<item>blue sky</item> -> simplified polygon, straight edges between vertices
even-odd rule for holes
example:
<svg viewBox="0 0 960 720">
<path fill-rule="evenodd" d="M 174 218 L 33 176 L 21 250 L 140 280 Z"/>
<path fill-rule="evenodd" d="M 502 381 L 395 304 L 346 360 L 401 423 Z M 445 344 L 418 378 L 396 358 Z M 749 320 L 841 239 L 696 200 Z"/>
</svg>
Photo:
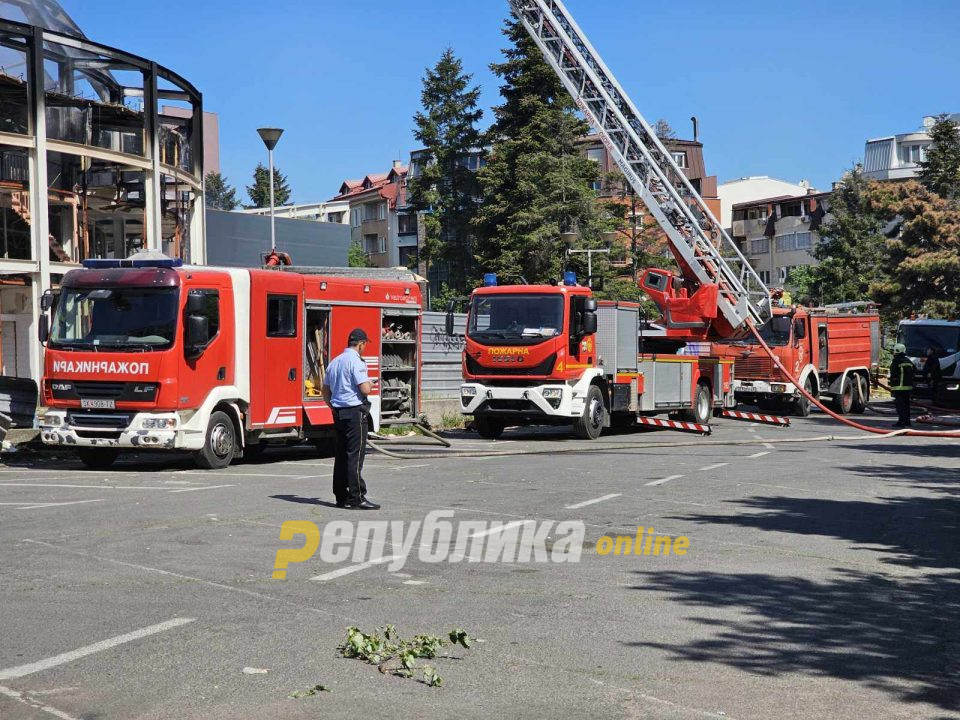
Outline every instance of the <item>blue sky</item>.
<svg viewBox="0 0 960 720">
<path fill-rule="evenodd" d="M 666 118 L 683 138 L 691 136 L 689 116 L 699 116 L 708 171 L 722 181 L 748 175 L 769 175 L 795 181 L 805 177 L 822 190 L 862 156 L 864 139 L 916 129 L 923 115 L 960 110 L 960 41 L 960 3 L 955 0 L 860 0 L 772 3 L 755 0 L 663 2 L 631 0 L 567 0 L 568 7 L 647 119 Z M 344 179 L 387 170 L 394 158 L 406 159 L 414 145 L 411 118 L 418 108 L 421 76 L 450 45 L 483 89 L 483 107 L 498 103 L 498 83 L 487 67 L 499 58 L 507 0 L 304 1 L 202 0 L 174 9 L 160 2 L 131 2 L 118 13 L 116 3 L 103 0 L 62 0 L 63 5 L 91 39 L 151 58 L 190 79 L 203 93 L 206 108 L 220 115 L 222 171 L 241 190 L 266 152 L 254 129 L 267 124 L 287 129 L 275 155 L 278 167 L 288 175 L 297 203 L 329 199 Z"/>
</svg>

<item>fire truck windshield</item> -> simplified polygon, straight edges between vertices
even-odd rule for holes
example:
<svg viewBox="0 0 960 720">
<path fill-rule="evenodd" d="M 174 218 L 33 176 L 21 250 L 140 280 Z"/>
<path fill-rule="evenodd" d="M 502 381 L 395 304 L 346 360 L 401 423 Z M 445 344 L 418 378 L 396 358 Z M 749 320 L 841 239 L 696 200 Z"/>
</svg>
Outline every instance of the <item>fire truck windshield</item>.
<svg viewBox="0 0 960 720">
<path fill-rule="evenodd" d="M 908 357 L 919 358 L 925 357 L 928 348 L 933 348 L 937 357 L 940 358 L 957 353 L 960 349 L 960 325 L 945 325 L 919 324 L 901 325 L 898 340 L 906 346 L 906 353 Z"/>
<path fill-rule="evenodd" d="M 171 347 L 175 338 L 179 292 L 176 288 L 155 289 L 139 288 L 67 288 L 62 290 L 53 321 L 50 338 L 50 347 L 78 350 L 144 351 Z"/>
<path fill-rule="evenodd" d="M 564 314 L 564 296 L 557 294 L 519 294 L 478 295 L 474 297 L 470 309 L 468 335 L 479 340 L 537 340 L 556 336 L 562 333 Z"/>
<path fill-rule="evenodd" d="M 770 319 L 761 326 L 759 330 L 760 335 L 767 344 L 771 346 L 785 346 L 790 343 L 790 338 L 792 319 L 788 316 L 775 316 Z"/>
</svg>

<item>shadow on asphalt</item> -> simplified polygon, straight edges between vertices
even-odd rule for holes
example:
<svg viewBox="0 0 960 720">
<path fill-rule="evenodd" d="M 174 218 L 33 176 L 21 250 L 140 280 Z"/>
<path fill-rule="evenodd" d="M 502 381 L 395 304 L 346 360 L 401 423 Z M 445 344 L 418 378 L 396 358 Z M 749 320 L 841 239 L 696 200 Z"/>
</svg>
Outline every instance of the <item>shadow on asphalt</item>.
<svg viewBox="0 0 960 720">
<path fill-rule="evenodd" d="M 954 469 L 897 465 L 844 467 L 846 471 L 933 491 L 933 495 L 854 500 L 757 496 L 732 502 L 734 515 L 691 513 L 673 518 L 705 524 L 724 525 L 803 536 L 820 535 L 848 542 L 855 550 L 883 553 L 882 562 L 930 574 L 879 574 L 836 568 L 837 577 L 821 582 L 790 575 L 640 572 L 635 590 L 652 593 L 706 612 L 698 620 L 713 632 L 689 644 L 629 643 L 637 647 L 655 647 L 670 652 L 677 660 L 720 663 L 764 676 L 798 673 L 857 681 L 907 700 L 932 703 L 946 710 L 960 711 L 960 567 L 957 530 L 960 525 L 960 479 Z M 735 608 L 736 618 L 724 617 L 722 613 Z"/>
<path fill-rule="evenodd" d="M 296 495 L 283 494 L 279 495 L 271 495 L 270 498 L 292 503 L 320 506 L 335 508 L 338 506 L 333 502 L 325 501 L 318 498 L 304 497 Z"/>
</svg>

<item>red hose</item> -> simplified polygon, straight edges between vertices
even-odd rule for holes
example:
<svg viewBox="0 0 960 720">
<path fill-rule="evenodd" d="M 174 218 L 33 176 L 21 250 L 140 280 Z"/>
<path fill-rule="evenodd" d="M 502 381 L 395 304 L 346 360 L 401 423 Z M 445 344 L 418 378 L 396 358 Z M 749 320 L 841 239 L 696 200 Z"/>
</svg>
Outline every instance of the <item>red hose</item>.
<svg viewBox="0 0 960 720">
<path fill-rule="evenodd" d="M 787 370 L 763 339 L 752 321 L 748 321 L 748 326 L 757 341 L 771 359 L 775 365 L 803 395 L 822 411 L 836 420 L 849 426 L 870 433 L 886 435 L 890 434 L 890 428 L 879 428 L 861 424 L 840 415 L 828 408 L 802 386 L 794 375 Z M 907 429 L 898 434 L 913 437 L 939 437 L 960 438 L 960 431 L 924 431 Z"/>
</svg>

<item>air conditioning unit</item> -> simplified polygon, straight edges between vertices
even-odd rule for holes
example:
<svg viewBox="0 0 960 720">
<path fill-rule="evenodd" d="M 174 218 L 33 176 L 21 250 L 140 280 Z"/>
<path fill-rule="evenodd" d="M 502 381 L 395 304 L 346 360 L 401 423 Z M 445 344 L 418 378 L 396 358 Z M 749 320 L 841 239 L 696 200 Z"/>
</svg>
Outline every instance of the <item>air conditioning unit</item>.
<svg viewBox="0 0 960 720">
<path fill-rule="evenodd" d="M 809 215 L 804 215 L 800 216 L 800 221 L 803 222 L 810 222 L 810 218 L 811 219 Z"/>
</svg>

